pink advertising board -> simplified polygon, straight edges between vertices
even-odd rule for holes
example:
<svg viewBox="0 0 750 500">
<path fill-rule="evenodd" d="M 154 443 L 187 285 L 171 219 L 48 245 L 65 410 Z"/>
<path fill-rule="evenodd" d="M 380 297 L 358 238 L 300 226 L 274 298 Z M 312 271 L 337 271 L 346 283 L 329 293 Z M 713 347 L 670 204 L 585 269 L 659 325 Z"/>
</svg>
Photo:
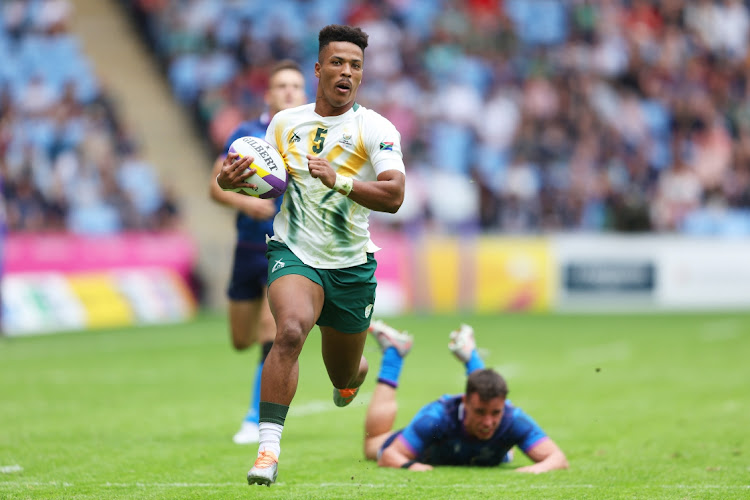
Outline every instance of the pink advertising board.
<svg viewBox="0 0 750 500">
<path fill-rule="evenodd" d="M 414 306 L 412 278 L 413 261 L 412 254 L 412 246 L 407 237 L 402 233 L 371 229 L 371 237 L 374 243 L 382 249 L 375 254 L 378 266 L 375 274 L 378 282 L 375 314 L 379 315 L 383 314 L 388 315 L 401 313 L 410 310 Z"/>
<path fill-rule="evenodd" d="M 6 239 L 4 273 L 19 273 L 57 271 L 68 273 L 73 272 L 133 268 L 144 268 L 153 267 L 170 269 L 183 276 L 187 275 L 192 268 L 196 258 L 197 251 L 195 243 L 188 234 L 177 232 L 168 233 L 129 233 L 100 237 L 87 237 L 68 234 L 10 234 Z"/>
</svg>

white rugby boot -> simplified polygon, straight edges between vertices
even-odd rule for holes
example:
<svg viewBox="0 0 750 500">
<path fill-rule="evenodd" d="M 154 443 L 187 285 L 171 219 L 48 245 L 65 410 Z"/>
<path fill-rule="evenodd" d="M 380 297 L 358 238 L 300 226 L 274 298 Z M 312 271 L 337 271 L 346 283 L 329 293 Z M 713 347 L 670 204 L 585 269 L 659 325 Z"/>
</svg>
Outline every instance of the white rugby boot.
<svg viewBox="0 0 750 500">
<path fill-rule="evenodd" d="M 474 332 L 472 327 L 463 323 L 458 330 L 455 330 L 450 333 L 448 346 L 451 352 L 461 361 L 465 364 L 471 359 L 472 353 L 476 348 L 476 343 L 474 337 Z"/>
<path fill-rule="evenodd" d="M 268 450 L 259 453 L 254 465 L 247 474 L 248 485 L 256 484 L 269 486 L 276 481 L 278 470 L 278 458 L 272 451 Z"/>
<path fill-rule="evenodd" d="M 383 353 L 389 347 L 395 347 L 402 358 L 406 356 L 412 348 L 413 342 L 413 337 L 406 332 L 399 331 L 380 320 L 372 321 L 368 331 L 375 337 Z"/>
</svg>

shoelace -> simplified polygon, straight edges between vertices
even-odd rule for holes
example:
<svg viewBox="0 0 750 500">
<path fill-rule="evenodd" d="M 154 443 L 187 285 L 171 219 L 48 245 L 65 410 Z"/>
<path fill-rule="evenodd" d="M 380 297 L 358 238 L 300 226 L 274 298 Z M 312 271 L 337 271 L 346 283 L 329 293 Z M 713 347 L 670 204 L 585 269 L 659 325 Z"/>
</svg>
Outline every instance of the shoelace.
<svg viewBox="0 0 750 500">
<path fill-rule="evenodd" d="M 254 466 L 257 468 L 267 468 L 278 462 L 276 455 L 270 451 L 261 451 L 255 462 Z"/>
</svg>

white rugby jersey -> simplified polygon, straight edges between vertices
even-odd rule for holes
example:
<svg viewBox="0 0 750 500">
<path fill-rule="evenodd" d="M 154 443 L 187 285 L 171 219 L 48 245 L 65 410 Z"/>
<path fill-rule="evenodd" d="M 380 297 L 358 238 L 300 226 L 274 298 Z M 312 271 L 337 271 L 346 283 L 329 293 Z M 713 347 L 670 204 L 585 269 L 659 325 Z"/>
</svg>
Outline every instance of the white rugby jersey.
<svg viewBox="0 0 750 500">
<path fill-rule="evenodd" d="M 369 209 L 325 186 L 320 179 L 310 177 L 306 154 L 325 157 L 336 172 L 360 181 L 374 181 L 381 172 L 394 169 L 405 173 L 400 143 L 400 135 L 394 126 L 384 117 L 355 103 L 350 110 L 339 116 L 322 117 L 313 110 L 316 106 L 312 103 L 278 112 L 273 118 L 267 130 L 266 140 L 278 149 L 286 161 L 289 181 L 280 212 L 274 217 L 274 235 L 271 239 L 285 243 L 304 263 L 312 267 L 324 269 L 344 268 L 364 264 L 367 259 L 366 253 L 379 250 L 371 241 L 368 227 Z"/>
</svg>

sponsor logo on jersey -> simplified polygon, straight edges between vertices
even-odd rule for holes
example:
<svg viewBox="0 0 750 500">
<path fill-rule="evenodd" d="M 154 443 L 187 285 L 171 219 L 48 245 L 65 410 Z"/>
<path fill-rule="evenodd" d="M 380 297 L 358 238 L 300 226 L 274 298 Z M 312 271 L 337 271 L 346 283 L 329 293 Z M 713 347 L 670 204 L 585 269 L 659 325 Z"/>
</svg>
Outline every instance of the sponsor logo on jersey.
<svg viewBox="0 0 750 500">
<path fill-rule="evenodd" d="M 340 138 L 339 143 L 350 146 L 352 145 L 351 138 L 352 140 L 352 135 L 350 134 L 343 134 L 341 140 Z"/>
<path fill-rule="evenodd" d="M 294 131 L 289 141 L 290 145 L 292 143 L 297 143 L 301 141 L 301 139 L 299 135 L 295 132 Z"/>
<path fill-rule="evenodd" d="M 380 150 L 387 151 L 392 151 L 393 149 L 393 142 L 381 142 L 380 145 Z"/>
</svg>

